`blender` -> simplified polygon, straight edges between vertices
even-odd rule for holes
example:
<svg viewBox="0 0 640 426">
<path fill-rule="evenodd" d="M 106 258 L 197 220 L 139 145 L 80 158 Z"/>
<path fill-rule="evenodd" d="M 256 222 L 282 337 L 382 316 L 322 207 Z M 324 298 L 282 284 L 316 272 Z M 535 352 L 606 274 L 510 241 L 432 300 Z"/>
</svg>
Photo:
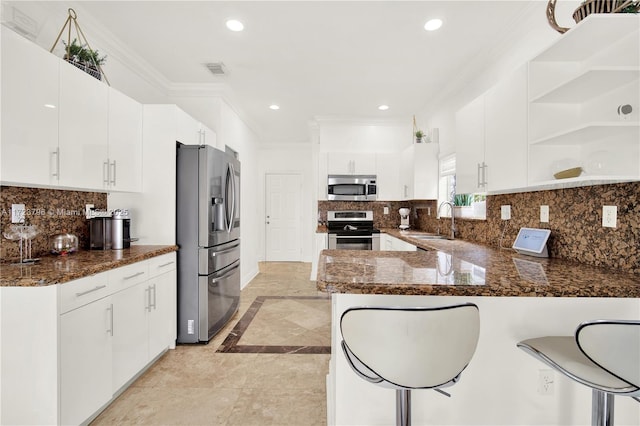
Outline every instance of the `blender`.
<svg viewBox="0 0 640 426">
<path fill-rule="evenodd" d="M 409 228 L 410 227 L 409 222 L 409 217 L 410 209 L 408 208 L 399 208 L 399 213 L 401 217 L 401 221 L 399 227 L 401 230 L 405 230 Z"/>
</svg>

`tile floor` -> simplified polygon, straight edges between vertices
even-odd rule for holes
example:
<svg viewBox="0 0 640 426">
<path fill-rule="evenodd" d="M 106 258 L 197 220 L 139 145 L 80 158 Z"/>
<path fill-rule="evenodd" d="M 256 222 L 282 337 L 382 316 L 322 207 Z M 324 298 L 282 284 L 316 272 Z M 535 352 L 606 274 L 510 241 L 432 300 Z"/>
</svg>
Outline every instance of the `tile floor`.
<svg viewBox="0 0 640 426">
<path fill-rule="evenodd" d="M 309 281 L 310 263 L 278 263 L 261 263 L 259 275 L 242 291 L 239 311 L 221 332 L 207 345 L 181 345 L 167 353 L 94 420 L 93 425 L 134 424 L 163 425 L 326 425 L 326 401 L 325 378 L 328 372 L 330 336 L 330 300 L 326 294 L 317 292 L 315 282 Z"/>
</svg>

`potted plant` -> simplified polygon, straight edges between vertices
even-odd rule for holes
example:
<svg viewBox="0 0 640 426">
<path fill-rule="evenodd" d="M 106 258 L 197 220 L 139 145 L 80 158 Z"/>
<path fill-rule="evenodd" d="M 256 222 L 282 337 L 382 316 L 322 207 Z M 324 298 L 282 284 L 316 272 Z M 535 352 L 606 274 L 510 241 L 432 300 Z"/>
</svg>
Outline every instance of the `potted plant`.
<svg viewBox="0 0 640 426">
<path fill-rule="evenodd" d="M 420 130 L 415 131 L 416 143 L 422 143 L 422 140 L 424 136 L 424 133 Z"/>
<path fill-rule="evenodd" d="M 473 210 L 471 206 L 474 199 L 474 195 L 470 194 L 456 194 L 454 197 L 454 213 L 455 217 L 473 217 Z"/>
<path fill-rule="evenodd" d="M 65 54 L 63 59 L 101 81 L 102 75 L 99 66 L 105 63 L 106 59 L 106 56 L 100 56 L 97 50 L 92 50 L 86 45 L 82 45 L 78 43 L 77 39 L 74 39 L 69 45 L 63 41 L 65 48 Z"/>
</svg>

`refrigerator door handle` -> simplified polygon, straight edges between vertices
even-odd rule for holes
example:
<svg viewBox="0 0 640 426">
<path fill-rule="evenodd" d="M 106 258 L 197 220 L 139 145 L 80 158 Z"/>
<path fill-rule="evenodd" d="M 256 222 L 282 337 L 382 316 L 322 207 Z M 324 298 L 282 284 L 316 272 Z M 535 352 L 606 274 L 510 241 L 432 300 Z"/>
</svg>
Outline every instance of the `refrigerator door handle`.
<svg viewBox="0 0 640 426">
<path fill-rule="evenodd" d="M 226 279 L 234 273 L 234 271 L 240 267 L 240 263 L 238 262 L 237 264 L 233 266 L 229 269 L 221 276 L 214 279 L 210 279 L 209 281 L 209 285 L 214 285 Z"/>
<path fill-rule="evenodd" d="M 233 218 L 232 216 L 233 212 L 233 200 L 229 200 L 230 189 L 233 194 L 233 174 L 232 165 L 228 162 L 227 167 L 225 186 L 225 218 L 227 222 L 226 227 L 227 232 L 230 233 L 231 232 L 233 223 L 232 224 Z M 231 212 L 229 211 L 231 208 Z"/>
<path fill-rule="evenodd" d="M 229 165 L 231 172 L 232 193 L 233 195 L 232 206 L 232 210 L 230 224 L 230 231 L 235 228 L 236 202 L 236 196 L 237 192 L 235 178 L 235 170 L 233 164 L 229 163 Z"/>
</svg>

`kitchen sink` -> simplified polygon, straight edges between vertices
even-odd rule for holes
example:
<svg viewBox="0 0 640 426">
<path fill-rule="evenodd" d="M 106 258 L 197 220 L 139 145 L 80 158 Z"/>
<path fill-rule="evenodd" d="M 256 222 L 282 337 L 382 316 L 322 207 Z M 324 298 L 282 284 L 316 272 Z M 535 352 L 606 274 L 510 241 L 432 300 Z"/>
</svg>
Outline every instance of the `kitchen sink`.
<svg viewBox="0 0 640 426">
<path fill-rule="evenodd" d="M 407 234 L 406 236 L 410 238 L 412 238 L 420 240 L 425 240 L 444 239 L 448 239 L 448 237 L 444 235 L 432 234 Z"/>
</svg>

